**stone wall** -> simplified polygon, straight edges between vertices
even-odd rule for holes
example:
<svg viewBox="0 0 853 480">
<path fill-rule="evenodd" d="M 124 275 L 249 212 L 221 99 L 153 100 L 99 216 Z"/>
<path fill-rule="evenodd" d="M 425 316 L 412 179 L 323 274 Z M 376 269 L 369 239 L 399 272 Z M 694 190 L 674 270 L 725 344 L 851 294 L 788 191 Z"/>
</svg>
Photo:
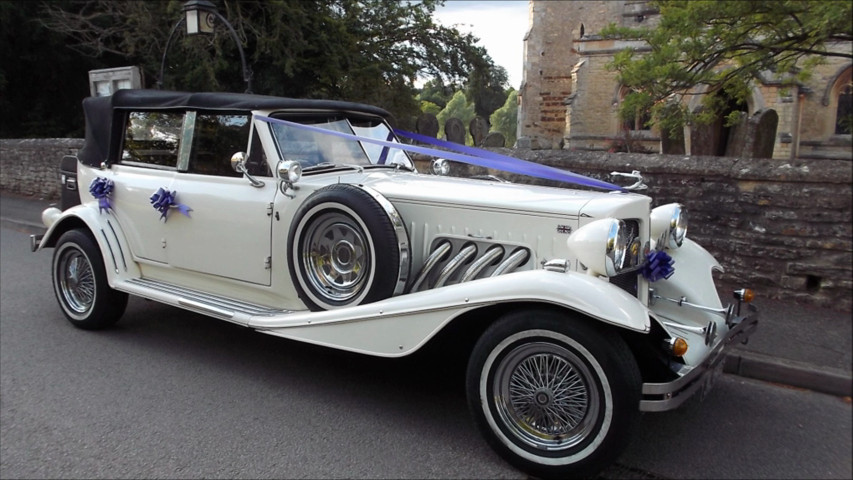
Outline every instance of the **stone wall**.
<svg viewBox="0 0 853 480">
<path fill-rule="evenodd" d="M 578 173 L 617 183 L 609 172 L 640 170 L 649 189 L 643 192 L 653 198 L 653 206 L 679 201 L 689 208 L 690 227 L 688 235 L 707 248 L 727 271 L 718 277 L 724 287 L 749 286 L 764 298 L 783 298 L 850 311 L 853 292 L 853 161 L 827 160 L 805 163 L 766 159 L 750 160 L 722 157 L 697 157 L 555 150 L 506 149 L 491 149 L 511 156 L 571 170 Z M 61 157 L 82 147 L 82 139 L 49 139 L 0 140 L 1 191 L 58 200 L 58 168 Z M 529 177 L 491 172 L 517 182 L 549 184 Z M 428 160 L 418 164 L 419 171 L 429 172 Z M 454 164 L 454 171 L 467 170 Z"/>
<path fill-rule="evenodd" d="M 60 195 L 59 172 L 59 165 L 63 156 L 76 153 L 83 144 L 83 139 L 0 139 L 0 190 L 7 192 L 44 199 L 58 200 Z"/>
<path fill-rule="evenodd" d="M 807 163 L 797 163 L 771 159 L 747 160 L 725 157 L 701 157 L 551 150 L 492 149 L 504 154 L 561 168 L 626 186 L 630 181 L 609 176 L 612 171 L 627 172 L 640 170 L 649 189 L 642 193 L 653 197 L 653 207 L 673 202 L 683 203 L 688 208 L 690 224 L 688 236 L 702 245 L 719 260 L 726 272 L 716 277 L 724 288 L 743 286 L 753 288 L 760 297 L 793 299 L 801 302 L 850 311 L 853 298 L 853 163 L 841 160 L 825 160 Z M 560 186 L 553 182 L 492 171 L 490 173 L 521 183 L 532 183 Z M 452 171 L 471 173 L 485 173 L 456 165 Z M 420 171 L 429 171 L 420 165 Z"/>
</svg>

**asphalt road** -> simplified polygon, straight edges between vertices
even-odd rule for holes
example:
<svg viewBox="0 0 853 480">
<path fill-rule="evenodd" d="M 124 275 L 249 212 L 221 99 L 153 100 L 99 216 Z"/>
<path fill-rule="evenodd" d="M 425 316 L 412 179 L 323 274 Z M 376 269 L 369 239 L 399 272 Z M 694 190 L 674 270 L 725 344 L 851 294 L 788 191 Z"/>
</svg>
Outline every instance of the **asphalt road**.
<svg viewBox="0 0 853 480">
<path fill-rule="evenodd" d="M 78 331 L 63 319 L 48 281 L 51 251 L 30 254 L 27 235 L 3 227 L 0 231 L 0 478 L 526 478 L 494 455 L 476 431 L 466 409 L 461 379 L 438 352 L 400 360 L 378 359 L 300 344 L 133 297 L 125 317 L 114 328 L 99 332 Z M 724 375 L 704 403 L 694 399 L 676 412 L 644 415 L 639 433 L 616 466 L 604 472 L 601 478 L 851 478 L 851 400 Z"/>
</svg>

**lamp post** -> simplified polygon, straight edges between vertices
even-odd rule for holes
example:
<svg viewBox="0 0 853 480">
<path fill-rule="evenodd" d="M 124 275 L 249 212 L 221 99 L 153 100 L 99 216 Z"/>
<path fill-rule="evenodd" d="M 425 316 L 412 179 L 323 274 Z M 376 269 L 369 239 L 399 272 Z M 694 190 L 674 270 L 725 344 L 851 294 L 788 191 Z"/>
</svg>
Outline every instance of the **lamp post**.
<svg viewBox="0 0 853 480">
<path fill-rule="evenodd" d="M 243 74 L 243 78 L 247 85 L 245 93 L 252 93 L 251 79 L 252 73 L 247 67 L 244 53 L 239 38 L 232 26 L 218 11 L 214 4 L 206 0 L 189 0 L 183 6 L 182 10 L 185 15 L 181 17 L 171 29 L 161 60 L 161 66 L 157 82 L 158 89 L 162 88 L 166 57 L 170 46 L 177 31 L 181 24 L 185 23 L 188 35 L 213 33 L 215 25 L 217 19 L 226 26 L 237 46 L 240 56 Z"/>
</svg>

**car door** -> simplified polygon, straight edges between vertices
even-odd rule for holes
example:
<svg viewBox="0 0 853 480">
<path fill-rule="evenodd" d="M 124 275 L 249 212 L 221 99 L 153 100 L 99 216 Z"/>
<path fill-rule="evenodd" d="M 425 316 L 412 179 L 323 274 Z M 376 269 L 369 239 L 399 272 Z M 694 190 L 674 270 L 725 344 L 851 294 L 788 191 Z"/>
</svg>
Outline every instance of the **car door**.
<svg viewBox="0 0 853 480">
<path fill-rule="evenodd" d="M 189 112 L 187 122 L 193 125 L 191 149 L 185 164 L 179 165 L 173 184 L 177 202 L 185 206 L 186 216 L 177 208 L 169 212 L 166 252 L 169 265 L 177 269 L 263 285 L 270 285 L 272 203 L 278 189 L 256 140 L 250 149 L 251 127 L 251 115 L 247 113 Z M 233 153 L 249 151 L 248 171 L 263 184 L 255 186 L 242 174 L 235 171 L 230 162 Z"/>
</svg>

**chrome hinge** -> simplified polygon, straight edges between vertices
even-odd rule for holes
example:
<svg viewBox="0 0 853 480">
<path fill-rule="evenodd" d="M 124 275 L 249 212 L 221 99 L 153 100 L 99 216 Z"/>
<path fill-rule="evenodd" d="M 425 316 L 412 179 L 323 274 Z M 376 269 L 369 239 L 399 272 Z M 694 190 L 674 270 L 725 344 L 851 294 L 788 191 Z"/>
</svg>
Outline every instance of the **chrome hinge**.
<svg viewBox="0 0 853 480">
<path fill-rule="evenodd" d="M 271 256 L 269 256 L 265 258 L 264 265 L 265 269 L 267 270 L 271 269 Z"/>
<path fill-rule="evenodd" d="M 273 212 L 273 203 L 269 203 L 266 210 L 267 212 L 267 216 L 272 216 Z"/>
</svg>

